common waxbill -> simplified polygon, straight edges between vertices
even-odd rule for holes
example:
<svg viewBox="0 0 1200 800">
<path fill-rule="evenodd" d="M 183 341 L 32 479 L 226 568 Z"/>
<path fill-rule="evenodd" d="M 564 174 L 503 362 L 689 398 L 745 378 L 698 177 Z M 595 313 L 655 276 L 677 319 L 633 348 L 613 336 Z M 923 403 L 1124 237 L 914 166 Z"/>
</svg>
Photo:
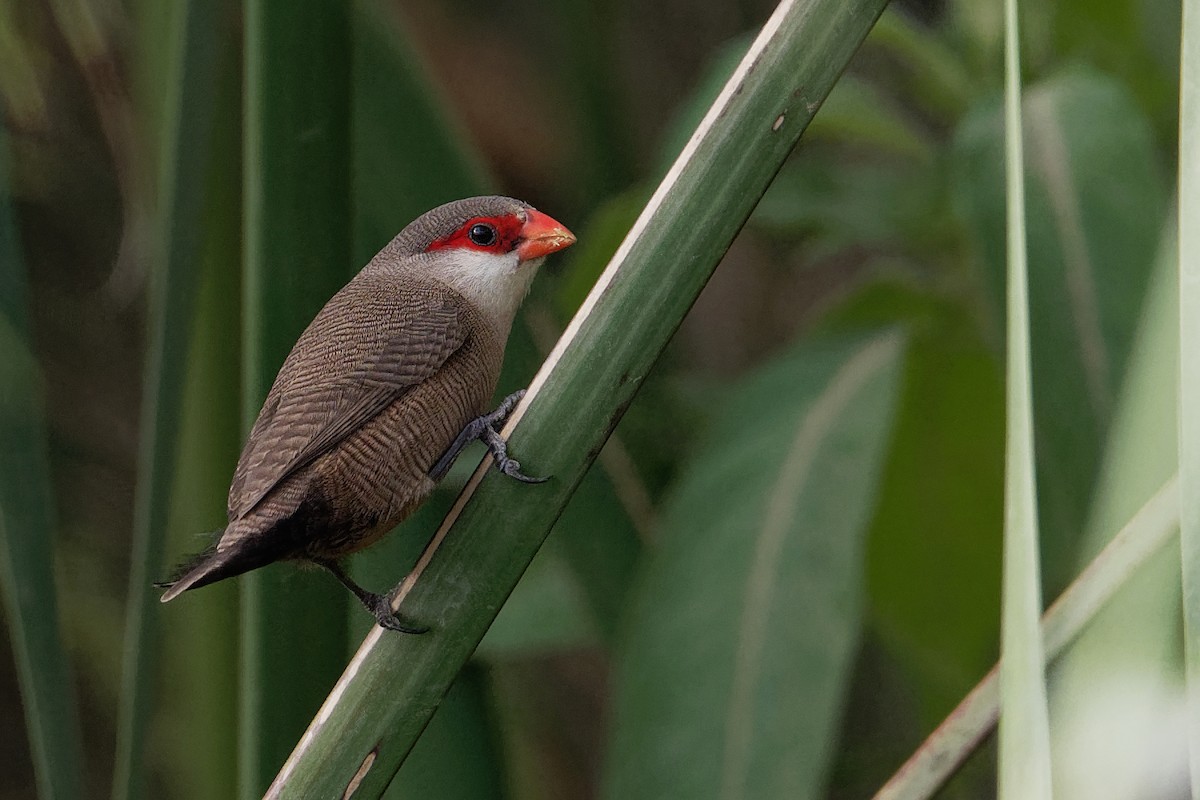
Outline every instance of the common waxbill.
<svg viewBox="0 0 1200 800">
<path fill-rule="evenodd" d="M 326 568 L 360 599 L 384 628 L 416 633 L 393 613 L 388 596 L 363 590 L 342 571 L 340 559 L 373 543 L 410 514 L 425 499 L 465 445 L 478 438 L 486 442 L 500 471 L 525 482 L 539 482 L 523 474 L 497 432 L 523 393 L 511 395 L 494 412 L 484 413 L 497 384 L 506 342 L 514 316 L 544 258 L 576 241 L 564 226 L 519 200 L 487 195 L 436 207 L 407 226 L 325 305 L 298 340 L 275 379 L 239 459 L 228 496 L 228 524 L 213 547 L 180 568 L 161 599 L 165 603 L 183 592 L 281 560 L 309 561 Z"/>
</svg>

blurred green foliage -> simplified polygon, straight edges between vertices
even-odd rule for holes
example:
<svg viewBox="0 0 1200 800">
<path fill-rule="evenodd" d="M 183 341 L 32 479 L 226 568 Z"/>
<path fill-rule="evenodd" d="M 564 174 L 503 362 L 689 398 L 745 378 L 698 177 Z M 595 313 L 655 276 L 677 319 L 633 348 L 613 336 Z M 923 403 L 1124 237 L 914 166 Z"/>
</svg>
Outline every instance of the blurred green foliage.
<svg viewBox="0 0 1200 800">
<path fill-rule="evenodd" d="M 388 797 L 696 797 L 689 787 L 721 766 L 708 738 L 727 731 L 728 660 L 746 654 L 744 638 L 762 625 L 772 668 L 756 700 L 770 722 L 741 744 L 746 765 L 765 759 L 790 770 L 784 783 L 736 784 L 750 796 L 863 796 L 875 788 L 995 660 L 998 634 L 1003 438 L 1003 186 L 999 5 L 981 0 L 896 4 L 885 14 L 736 242 L 445 705 L 390 789 Z M 39 409 L 13 430 L 48 454 L 48 470 L 13 447 L 0 452 L 0 475 L 38 500 L 37 567 L 6 580 L 5 629 L 18 658 L 30 640 L 18 591 L 48 591 L 51 565 L 82 726 L 84 766 L 49 767 L 98 797 L 109 792 L 138 456 L 138 402 L 154 375 L 146 369 L 158 238 L 174 224 L 159 180 L 168 154 L 169 4 L 83 1 L 0 5 L 0 94 L 11 161 L 0 196 L 11 197 L 13 225 L 0 224 L 0 376 L 0 414 Z M 771 8 L 769 1 L 639 4 L 584 0 L 554 4 L 360 0 L 352 5 L 342 97 L 346 142 L 283 167 L 345 218 L 345 236 L 326 268 L 345 277 L 420 211 L 458 196 L 498 189 L 563 218 L 581 239 L 539 279 L 511 347 L 502 390 L 526 384 Z M 1112 484 L 1126 414 L 1164 415 L 1124 382 L 1162 352 L 1135 344 L 1170 202 L 1176 131 L 1178 4 L 1162 1 L 1063 2 L 1026 8 L 1027 172 L 1038 476 L 1046 598 L 1059 591 L 1140 499 Z M 191 318 L 171 318 L 189 342 L 179 378 L 178 465 L 165 537 L 172 555 L 198 549 L 223 520 L 223 494 L 240 444 L 243 342 L 246 276 L 242 263 L 244 17 L 230 8 L 219 13 L 212 122 L 206 159 L 199 273 Z M 146 797 L 231 797 L 236 785 L 240 643 L 239 582 L 206 589 L 163 610 L 158 676 L 143 678 L 149 705 Z M 850 443 L 824 452 L 788 521 L 772 584 L 788 589 L 754 615 L 731 592 L 747 575 L 760 494 L 780 480 L 779 458 L 818 389 L 888 328 L 903 332 L 868 392 L 841 406 L 825 433 Z M 355 574 L 374 588 L 400 579 L 465 477 L 465 462 L 405 529 L 354 562 Z M 0 799 L 34 797 L 36 736 L 7 735 L 0 746 Z M 1140 637 L 1160 685 L 1177 686 L 1173 584 L 1144 602 L 1168 616 L 1163 635 Z M 1128 613 L 1088 648 L 1092 663 L 1103 663 L 1142 618 Z M 950 797 L 986 795 L 994 777 L 983 759 L 947 790 Z M 19 720 L 18 672 L 30 665 L 0 659 L 5 719 Z M 301 308 L 273 294 L 264 301 L 302 326 L 318 296 Z M 323 190 L 309 179 L 339 160 L 347 185 Z M 7 550 L 35 528 L 14 532 L 9 492 L 0 497 Z M 286 241 L 304 223 L 279 209 L 275 232 Z M 51 712 L 25 701 L 69 730 L 74 706 Z M 350 609 L 351 648 L 369 620 Z M 1060 748 L 1089 765 L 1086 741 Z M 58 641 L 52 612 L 35 634 Z M 345 663 L 341 643 L 324 645 L 330 661 Z M 284 582 L 326 581 L 303 573 Z"/>
</svg>

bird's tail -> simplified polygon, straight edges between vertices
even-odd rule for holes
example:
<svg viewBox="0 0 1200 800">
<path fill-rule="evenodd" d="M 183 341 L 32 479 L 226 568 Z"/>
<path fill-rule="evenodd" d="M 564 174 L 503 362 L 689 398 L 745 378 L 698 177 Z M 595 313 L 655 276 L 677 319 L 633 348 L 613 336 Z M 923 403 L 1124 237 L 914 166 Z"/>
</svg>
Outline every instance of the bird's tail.
<svg viewBox="0 0 1200 800">
<path fill-rule="evenodd" d="M 218 551 L 215 544 L 204 551 L 186 560 L 175 569 L 171 578 L 165 581 L 154 583 L 157 588 L 167 589 L 159 600 L 165 604 L 187 590 L 197 588 L 247 572 L 277 559 L 279 554 L 262 547 L 255 547 L 250 542 L 244 541 Z"/>
</svg>

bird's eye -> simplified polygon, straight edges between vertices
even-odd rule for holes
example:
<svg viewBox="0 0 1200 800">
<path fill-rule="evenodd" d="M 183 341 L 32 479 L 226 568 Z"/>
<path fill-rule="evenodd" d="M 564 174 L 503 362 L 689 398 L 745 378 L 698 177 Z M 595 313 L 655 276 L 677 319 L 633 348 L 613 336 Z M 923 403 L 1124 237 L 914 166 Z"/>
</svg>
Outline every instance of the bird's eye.
<svg viewBox="0 0 1200 800">
<path fill-rule="evenodd" d="M 485 247 L 491 246 L 497 241 L 498 235 L 494 226 L 488 224 L 478 223 L 470 228 L 467 235 L 471 242 L 478 246 Z"/>
</svg>

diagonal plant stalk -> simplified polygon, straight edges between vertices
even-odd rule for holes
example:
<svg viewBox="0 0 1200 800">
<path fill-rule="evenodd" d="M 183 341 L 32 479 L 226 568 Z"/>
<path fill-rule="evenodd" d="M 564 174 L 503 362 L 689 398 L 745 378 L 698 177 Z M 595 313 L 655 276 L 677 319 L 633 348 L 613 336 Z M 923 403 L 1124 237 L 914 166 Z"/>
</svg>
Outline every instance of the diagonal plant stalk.
<svg viewBox="0 0 1200 800">
<path fill-rule="evenodd" d="M 268 797 L 378 797 L 387 786 L 460 668 L 474 649 L 646 375 L 756 203 L 882 9 L 883 1 L 785 0 L 777 8 L 669 172 L 531 386 L 506 429 L 513 450 L 528 467 L 553 478 L 539 487 L 521 485 L 489 470 L 485 459 L 397 595 L 405 615 L 432 628 L 425 636 L 405 636 L 373 629 L 268 792 Z"/>
<path fill-rule="evenodd" d="M 210 80 L 220 52 L 219 29 L 224 3 L 188 2 L 176 7 L 171 48 L 173 78 L 166 81 L 167 91 L 162 169 L 159 262 L 151 284 L 149 345 L 143 392 L 138 480 L 123 656 L 121 699 L 118 716 L 113 799 L 142 797 L 144 793 L 143 749 L 153 687 L 154 657 L 157 647 L 158 595 L 151 583 L 161 576 L 170 495 L 174 477 L 193 299 L 199 280 L 198 252 L 203 229 L 203 194 L 215 100 L 214 81 Z"/>
<path fill-rule="evenodd" d="M 1097 613 L 1142 565 L 1173 541 L 1179 521 L 1180 480 L 1176 475 L 1165 484 L 1133 517 L 1044 614 L 1041 625 L 1041 636 L 1046 660 L 1052 661 L 1064 652 Z M 934 795 L 994 729 L 999 717 L 999 668 L 997 664 L 967 696 L 894 775 L 874 796 L 874 800 L 924 800 Z"/>
</svg>

